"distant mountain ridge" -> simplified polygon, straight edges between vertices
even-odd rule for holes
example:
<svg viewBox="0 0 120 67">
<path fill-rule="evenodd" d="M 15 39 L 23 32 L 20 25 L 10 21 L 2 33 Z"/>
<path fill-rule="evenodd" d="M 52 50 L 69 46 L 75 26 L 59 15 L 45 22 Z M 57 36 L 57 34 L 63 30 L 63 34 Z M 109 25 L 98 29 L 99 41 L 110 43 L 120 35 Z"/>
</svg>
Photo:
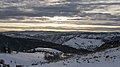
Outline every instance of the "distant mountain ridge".
<svg viewBox="0 0 120 67">
<path fill-rule="evenodd" d="M 103 48 L 102 46 L 106 46 L 106 44 L 110 43 L 115 42 L 118 47 L 119 45 L 117 41 L 119 41 L 120 33 L 115 32 L 117 33 L 76 33 L 78 32 L 74 33 L 76 32 L 72 33 L 71 31 L 71 33 L 50 32 L 35 32 L 31 31 L 33 32 L 8 32 L 0 33 L 5 36 L 1 36 L 0 38 L 2 39 L 0 40 L 2 45 L 4 44 L 4 46 L 8 44 L 11 44 L 12 43 L 17 46 L 17 44 L 20 46 L 25 47 L 23 46 L 22 45 L 26 45 L 30 44 L 30 46 L 26 46 L 25 48 L 30 49 L 36 48 L 42 46 L 40 47 L 51 48 L 55 49 L 53 48 L 60 50 L 64 52 L 64 49 L 71 49 L 74 53 L 74 49 L 75 51 L 77 50 L 84 51 L 82 50 L 89 51 L 94 51 L 98 48 L 100 47 L 101 50 Z M 104 47 L 105 50 L 106 48 L 107 50 L 107 47 Z M 7 39 L 7 41 L 5 40 Z M 19 45 L 20 43 L 21 45 Z M 13 41 L 10 41 L 11 40 Z M 6 44 L 5 42 L 6 41 Z M 62 48 L 59 48 L 60 47 Z"/>
<path fill-rule="evenodd" d="M 12 50 L 13 51 L 20 51 L 18 52 L 22 51 L 20 52 L 31 50 L 29 49 L 39 48 L 37 47 L 47 48 L 51 48 L 59 50 L 62 52 L 69 53 L 80 53 L 81 54 L 82 53 L 89 52 L 89 51 L 82 49 L 77 50 L 77 49 L 67 46 L 53 43 L 49 42 L 47 42 L 35 39 L 23 38 L 19 38 L 11 37 L 3 35 L 0 35 L 0 50 L 1 52 L 3 48 L 8 48 Z"/>
<path fill-rule="evenodd" d="M 36 39 L 48 42 L 54 42 L 52 43 L 62 44 L 70 40 L 71 39 L 73 39 L 77 37 L 77 38 L 90 39 L 100 39 L 104 41 L 110 41 L 110 40 L 115 38 L 119 36 L 120 36 L 120 33 L 119 32 L 107 33 L 108 32 L 104 33 L 96 33 L 92 32 L 94 33 L 90 32 L 92 33 L 88 32 L 84 33 L 86 32 L 51 32 L 47 31 L 49 32 L 45 31 L 47 32 L 38 31 L 34 32 L 36 31 L 27 31 L 29 32 L 25 31 L 23 32 L 6 32 L 0 33 L 6 35 L 7 36 L 21 38 L 27 38 Z"/>
</svg>

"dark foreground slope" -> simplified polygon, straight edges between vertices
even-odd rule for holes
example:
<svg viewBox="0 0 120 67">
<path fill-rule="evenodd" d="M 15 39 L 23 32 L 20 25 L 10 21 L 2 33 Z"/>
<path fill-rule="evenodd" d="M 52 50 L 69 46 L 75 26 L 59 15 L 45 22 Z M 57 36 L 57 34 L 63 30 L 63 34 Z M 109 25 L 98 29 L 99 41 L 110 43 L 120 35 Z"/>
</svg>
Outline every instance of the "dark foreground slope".
<svg viewBox="0 0 120 67">
<path fill-rule="evenodd" d="M 49 48 L 53 48 L 59 50 L 63 52 L 72 53 L 86 53 L 89 51 L 82 49 L 80 49 L 78 50 L 68 46 L 57 44 L 49 42 L 47 42 L 35 39 L 21 38 L 16 38 L 3 35 L 0 35 L 0 50 L 4 47 L 8 47 L 12 50 L 20 51 L 27 50 L 39 47 Z"/>
</svg>

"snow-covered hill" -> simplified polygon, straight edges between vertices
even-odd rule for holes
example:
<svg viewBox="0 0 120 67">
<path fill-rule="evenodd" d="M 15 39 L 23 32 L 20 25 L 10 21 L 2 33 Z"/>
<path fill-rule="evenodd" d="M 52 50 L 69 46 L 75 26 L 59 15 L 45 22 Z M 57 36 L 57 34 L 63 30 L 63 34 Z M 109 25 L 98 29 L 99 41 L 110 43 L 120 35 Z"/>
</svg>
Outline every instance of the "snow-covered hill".
<svg viewBox="0 0 120 67">
<path fill-rule="evenodd" d="M 34 39 L 41 40 L 46 42 L 50 42 L 58 44 L 66 45 L 70 47 L 77 48 L 75 49 L 79 49 L 83 48 L 81 49 L 86 49 L 90 51 L 92 51 L 96 49 L 98 47 L 99 47 L 105 43 L 116 39 L 117 37 L 117 40 L 120 36 L 120 33 L 83 33 L 77 32 L 79 33 L 71 32 L 66 33 L 64 32 L 4 32 L 6 33 L 1 33 L 4 35 L 17 38 L 25 38 Z"/>
<path fill-rule="evenodd" d="M 98 52 L 86 55 L 80 56 L 82 55 L 77 55 L 74 57 L 66 60 L 53 63 L 41 65 L 33 66 L 30 67 L 41 67 L 39 66 L 44 67 L 55 67 L 53 66 L 62 67 L 119 67 L 120 65 L 120 47 L 116 47 L 118 48 L 114 48 L 106 50 L 102 52 Z"/>
<path fill-rule="evenodd" d="M 12 45 L 12 43 L 17 45 L 21 43 L 23 43 L 24 46 L 23 47 L 28 43 L 29 46 L 33 43 L 35 46 L 35 42 L 38 41 L 44 40 L 44 42 L 48 41 L 47 42 L 48 44 L 45 44 L 46 46 L 46 48 L 39 48 L 39 47 L 34 49 L 37 51 L 38 49 L 38 52 L 36 53 L 23 53 L 13 54 L 15 53 L 10 54 L 0 53 L 0 62 L 1 60 L 1 59 L 5 61 L 5 64 L 10 64 L 10 66 L 15 67 L 15 65 L 21 65 L 31 67 L 66 67 L 101 67 L 114 67 L 112 66 L 119 67 L 120 65 L 120 45 L 119 47 L 120 39 L 120 33 L 89 33 L 71 32 L 67 33 L 63 32 L 2 32 L 4 33 L 0 33 L 1 35 L 1 44 L 9 44 Z M 99 49 L 95 50 L 92 54 L 92 52 L 87 54 L 87 51 L 86 54 L 78 55 L 74 54 L 70 54 L 68 55 L 73 55 L 68 58 L 62 59 L 63 60 L 54 59 L 54 62 L 48 62 L 48 60 L 44 59 L 45 54 L 42 52 L 41 51 L 56 53 L 60 53 L 61 55 L 61 51 L 56 50 L 49 48 L 47 48 L 47 45 L 50 44 L 50 43 L 53 45 L 51 42 L 62 44 L 64 44 L 59 46 L 61 46 L 66 45 L 71 47 L 66 47 L 68 48 L 73 47 L 77 49 L 81 48 L 86 49 L 92 51 L 97 47 L 99 47 Z M 57 46 L 57 49 L 63 50 L 65 49 L 62 47 Z M 28 38 L 27 43 L 23 40 Z M 43 45 L 44 43 L 40 42 L 41 43 L 38 43 Z M 59 45 L 54 43 L 54 46 Z M 69 51 L 72 49 L 68 49 L 68 51 Z M 66 52 L 67 50 L 67 49 L 65 50 Z M 98 50 L 99 52 L 96 51 Z M 32 40 L 33 42 L 31 42 Z M 40 53 L 39 51 L 40 49 Z M 7 43 L 6 42 L 7 40 Z"/>
<path fill-rule="evenodd" d="M 0 59 L 4 59 L 6 64 L 10 64 L 13 67 L 15 67 L 15 65 L 21 65 L 29 67 L 57 67 L 55 66 L 60 67 L 119 67 L 120 65 L 120 47 L 115 47 L 117 48 L 108 49 L 104 51 L 100 52 L 93 53 L 89 54 L 81 55 L 73 55 L 75 56 L 68 59 L 63 60 L 55 62 L 41 64 L 39 63 L 45 62 L 47 61 L 43 59 L 43 57 L 44 55 L 40 53 L 26 53 L 10 54 L 0 54 Z M 31 64 L 36 64 L 37 62 L 37 65 L 33 65 Z"/>
<path fill-rule="evenodd" d="M 30 32 L 6 32 L 0 33 L 6 35 L 7 36 L 21 38 L 28 38 L 41 40 L 49 42 L 57 43 L 58 44 L 62 44 L 68 41 L 77 37 L 77 38 L 90 39 L 100 39 L 104 41 L 105 40 L 110 40 L 116 37 L 119 37 L 120 35 L 120 33 L 88 33 L 74 32 L 45 32 L 35 31 L 37 32 L 33 31 L 32 32 L 28 31 Z"/>
<path fill-rule="evenodd" d="M 74 48 L 79 49 L 81 48 L 86 49 L 91 51 L 98 47 L 100 47 L 104 42 L 102 40 L 98 39 L 85 39 L 78 37 L 74 37 L 76 38 L 73 38 L 66 42 L 61 45 L 67 45 Z"/>
<path fill-rule="evenodd" d="M 22 65 L 26 66 L 38 63 L 44 63 L 48 61 L 44 59 L 44 53 L 23 53 L 13 54 L 15 53 L 11 54 L 8 54 L 0 53 L 0 61 L 3 60 L 4 60 L 4 63 L 7 64 L 8 64 L 12 67 L 16 67 L 16 65 Z"/>
</svg>

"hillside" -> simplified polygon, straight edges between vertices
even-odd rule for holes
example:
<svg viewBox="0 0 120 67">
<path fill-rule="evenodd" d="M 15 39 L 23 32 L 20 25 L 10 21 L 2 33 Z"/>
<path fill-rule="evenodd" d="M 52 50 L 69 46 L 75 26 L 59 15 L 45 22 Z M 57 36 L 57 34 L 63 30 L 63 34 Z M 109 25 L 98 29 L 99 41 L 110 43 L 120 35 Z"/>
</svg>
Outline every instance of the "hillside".
<svg viewBox="0 0 120 67">
<path fill-rule="evenodd" d="M 119 33 L 82 33 L 74 32 L 68 33 L 60 32 L 62 33 L 54 32 L 2 32 L 4 33 L 0 33 L 0 51 L 1 51 L 0 55 L 1 67 L 3 64 L 1 63 L 7 64 L 13 67 L 14 67 L 17 65 L 19 65 L 31 67 L 53 67 L 57 65 L 59 67 L 77 67 L 81 66 L 82 67 L 86 67 L 90 66 L 91 67 L 95 66 L 100 67 L 112 67 L 114 66 L 119 67 L 120 57 L 120 38 Z M 62 42 L 64 42 L 61 44 L 56 44 L 58 43 L 62 43 L 57 41 L 52 42 L 48 41 L 49 39 L 54 40 L 54 38 L 58 38 L 63 40 Z M 12 50 L 11 54 L 9 51 L 5 53 L 4 52 L 4 48 L 8 50 Z M 47 39 L 45 41 L 45 38 L 49 38 Z M 43 34 L 45 35 L 42 35 Z M 62 38 L 63 37 L 65 38 Z"/>
<path fill-rule="evenodd" d="M 74 48 L 79 49 L 83 48 L 84 49 L 91 51 L 93 51 L 98 47 L 99 47 L 103 44 L 105 43 L 101 40 L 99 39 L 85 39 L 78 37 L 74 37 L 76 38 L 73 38 L 66 42 L 61 45 L 67 45 Z"/>
<path fill-rule="evenodd" d="M 104 46 L 104 50 L 105 48 L 106 50 L 107 43 L 109 47 L 111 45 L 109 45 L 110 43 L 114 44 L 115 43 L 116 45 L 120 46 L 118 45 L 119 41 L 120 34 L 118 33 L 76 33 L 78 32 L 74 33 L 68 33 L 60 32 L 62 33 L 56 32 L 39 32 L 35 31 L 37 32 L 5 32 L 1 33 L 0 41 L 1 43 L 0 45 L 3 46 L 3 45 L 7 47 L 10 47 L 15 50 L 17 49 L 17 50 L 19 49 L 20 51 L 25 49 L 26 50 L 39 47 L 51 48 L 55 49 L 54 48 L 64 52 L 74 52 L 74 51 L 79 53 L 79 51 L 80 49 L 80 52 L 84 50 L 87 51 L 93 51 L 100 47 L 101 50 L 103 47 L 100 46 Z M 17 47 L 18 45 L 19 47 L 19 48 Z M 14 46 L 9 46 L 12 45 Z M 78 51 L 76 51 L 77 49 Z"/>
<path fill-rule="evenodd" d="M 55 67 L 53 66 L 62 67 L 115 67 L 113 66 L 118 67 L 120 66 L 120 62 L 119 64 L 120 60 L 120 47 L 115 48 L 109 49 L 101 52 L 91 53 L 93 54 L 84 55 L 80 56 L 82 55 L 77 55 L 72 58 L 66 60 L 53 63 L 41 65 L 33 66 L 30 67 L 40 67 L 38 66 L 45 67 Z"/>
<path fill-rule="evenodd" d="M 86 32 L 55 32 L 45 31 L 47 32 L 43 31 L 24 31 L 22 32 L 1 32 L 1 34 L 12 37 L 13 37 L 17 38 L 15 37 L 20 38 L 25 38 L 36 39 L 48 42 L 50 42 L 58 44 L 62 44 L 72 39 L 76 38 L 91 39 L 98 39 L 104 41 L 108 41 L 120 36 L 120 33 L 119 32 L 115 32 L 107 33 L 108 32 L 104 33 L 98 33 L 100 32 L 96 33 L 92 32 L 94 33 L 90 32 L 92 33 L 88 32 L 84 33 Z"/>
<path fill-rule="evenodd" d="M 112 66 L 119 67 L 120 65 L 120 46 L 119 43 L 118 43 L 114 41 L 113 42 L 111 41 L 112 43 L 108 44 L 110 45 L 114 45 L 113 43 L 115 43 L 119 46 L 114 46 L 110 48 L 106 47 L 107 48 L 104 48 L 104 50 L 91 53 L 87 54 L 80 55 L 74 54 L 74 56 L 67 59 L 56 61 L 52 62 L 48 62 L 48 60 L 45 60 L 44 57 L 44 53 L 23 53 L 19 52 L 18 54 L 11 53 L 13 54 L 7 54 L 1 53 L 0 55 L 0 59 L 3 59 L 4 60 L 6 64 L 10 64 L 10 66 L 15 67 L 15 65 L 19 65 L 31 67 L 57 67 L 55 66 L 60 67 L 74 67 L 72 66 L 77 67 L 95 67 L 93 66 L 102 67 L 114 67 Z M 105 47 L 106 46 L 102 46 L 100 47 Z"/>
<path fill-rule="evenodd" d="M 66 52 L 69 53 L 84 53 L 89 51 L 82 49 L 80 49 L 78 50 L 74 48 L 67 46 L 53 43 L 49 42 L 47 42 L 40 40 L 35 39 L 21 38 L 15 38 L 7 36 L 1 35 L 0 36 L 0 46 L 1 50 L 5 47 L 7 47 L 11 49 L 11 50 L 18 51 L 23 51 L 21 52 L 25 51 L 39 47 L 47 48 L 51 48 L 59 50 L 66 53 Z"/>
</svg>

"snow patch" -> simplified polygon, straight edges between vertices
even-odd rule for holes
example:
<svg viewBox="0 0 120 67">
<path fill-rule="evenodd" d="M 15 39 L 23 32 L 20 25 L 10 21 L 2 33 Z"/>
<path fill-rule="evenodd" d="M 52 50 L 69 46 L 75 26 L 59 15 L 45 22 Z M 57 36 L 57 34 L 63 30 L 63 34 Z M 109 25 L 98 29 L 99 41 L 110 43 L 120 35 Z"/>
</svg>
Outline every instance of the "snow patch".
<svg viewBox="0 0 120 67">
<path fill-rule="evenodd" d="M 98 39 L 85 39 L 78 37 L 74 37 L 76 38 L 73 38 L 68 41 L 62 44 L 65 45 L 78 49 L 82 48 L 85 49 L 89 50 L 93 50 L 97 47 L 100 47 L 104 42 L 102 40 Z"/>
<path fill-rule="evenodd" d="M 55 53 L 61 53 L 61 51 L 54 49 L 48 48 L 44 48 L 38 47 L 40 48 L 35 48 L 36 51 L 42 51 Z M 33 50 L 35 49 L 30 49 Z"/>
</svg>

